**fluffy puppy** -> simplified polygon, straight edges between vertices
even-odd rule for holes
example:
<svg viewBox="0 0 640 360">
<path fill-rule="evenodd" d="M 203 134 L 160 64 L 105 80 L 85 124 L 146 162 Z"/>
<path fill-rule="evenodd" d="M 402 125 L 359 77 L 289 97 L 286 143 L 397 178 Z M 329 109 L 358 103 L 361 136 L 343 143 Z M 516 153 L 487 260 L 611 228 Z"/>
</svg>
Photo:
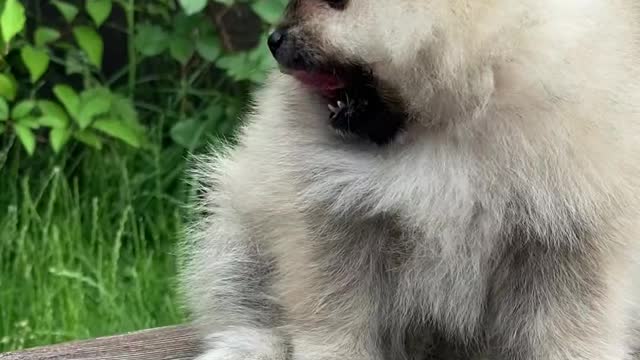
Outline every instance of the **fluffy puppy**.
<svg viewBox="0 0 640 360">
<path fill-rule="evenodd" d="M 281 24 L 268 41 L 280 68 L 256 95 L 255 106 L 239 136 L 239 145 L 202 160 L 196 175 L 203 185 L 199 208 L 203 214 L 191 227 L 182 277 L 186 297 L 207 345 L 201 359 L 328 360 L 436 359 L 549 360 L 630 360 L 635 345 L 639 299 L 637 248 L 640 243 L 640 61 L 637 0 L 292 0 Z"/>
</svg>

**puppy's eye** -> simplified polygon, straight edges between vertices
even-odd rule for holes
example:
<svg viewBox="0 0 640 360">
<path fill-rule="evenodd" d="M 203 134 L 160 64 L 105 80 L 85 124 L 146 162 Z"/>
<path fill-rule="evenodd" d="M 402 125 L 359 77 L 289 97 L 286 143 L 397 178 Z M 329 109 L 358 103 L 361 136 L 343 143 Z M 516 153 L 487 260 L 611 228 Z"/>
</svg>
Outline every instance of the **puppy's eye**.
<svg viewBox="0 0 640 360">
<path fill-rule="evenodd" d="M 344 10 L 348 2 L 348 0 L 325 0 L 328 5 L 332 8 L 338 10 Z"/>
</svg>

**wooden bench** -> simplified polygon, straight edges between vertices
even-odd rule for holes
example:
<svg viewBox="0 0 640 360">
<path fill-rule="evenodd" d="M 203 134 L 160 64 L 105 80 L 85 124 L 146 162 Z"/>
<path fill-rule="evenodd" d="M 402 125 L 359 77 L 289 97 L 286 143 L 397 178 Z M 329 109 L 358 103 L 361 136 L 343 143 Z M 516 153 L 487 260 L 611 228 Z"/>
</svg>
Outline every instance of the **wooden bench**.
<svg viewBox="0 0 640 360">
<path fill-rule="evenodd" d="M 56 359 L 77 360 L 193 360 L 199 352 L 200 344 L 194 331 L 186 326 L 174 326 L 147 330 L 114 336 L 41 347 L 16 352 L 0 354 L 0 360 L 51 360 Z M 640 353 L 634 355 L 634 359 L 640 360 Z"/>
<path fill-rule="evenodd" d="M 100 360 L 123 360 L 127 359 L 136 360 L 193 360 L 197 354 L 200 346 L 194 331 L 186 326 L 172 326 L 113 336 L 41 347 L 15 352 L 0 354 L 0 360 L 34 360 L 39 359 Z"/>
</svg>

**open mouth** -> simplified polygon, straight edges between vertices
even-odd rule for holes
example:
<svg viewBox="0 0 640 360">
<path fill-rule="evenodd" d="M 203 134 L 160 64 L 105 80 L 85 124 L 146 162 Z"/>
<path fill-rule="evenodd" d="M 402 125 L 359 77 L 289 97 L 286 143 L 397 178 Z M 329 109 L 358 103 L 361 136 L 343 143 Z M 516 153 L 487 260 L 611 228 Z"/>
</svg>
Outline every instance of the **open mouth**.
<svg viewBox="0 0 640 360">
<path fill-rule="evenodd" d="M 376 85 L 372 75 L 364 66 L 322 66 L 291 70 L 281 68 L 281 71 L 292 76 L 302 84 L 324 98 L 327 102 L 327 106 L 331 114 L 332 119 L 342 112 L 353 111 L 356 104 L 360 107 L 366 104 L 376 91 Z"/>
<path fill-rule="evenodd" d="M 291 76 L 306 87 L 323 97 L 327 102 L 330 109 L 337 106 L 338 102 L 346 102 L 347 98 L 352 98 L 359 92 L 356 88 L 365 86 L 370 87 L 374 86 L 371 79 L 365 80 L 365 70 L 358 66 L 345 66 L 327 65 L 325 66 L 311 66 L 303 68 L 291 69 L 281 67 L 282 72 Z"/>
<path fill-rule="evenodd" d="M 345 89 L 347 85 L 345 79 L 335 73 L 316 71 L 305 71 L 297 70 L 290 73 L 290 74 L 304 85 L 315 90 L 328 99 L 334 99 L 339 91 Z"/>
<path fill-rule="evenodd" d="M 330 123 L 333 128 L 343 135 L 355 135 L 361 138 L 366 138 L 380 145 L 390 142 L 404 126 L 406 117 L 393 103 L 392 99 L 382 96 L 380 85 L 371 71 L 365 66 L 351 65 L 349 66 L 317 66 L 293 69 L 281 67 L 281 71 L 293 77 L 302 84 L 321 96 L 327 103 Z"/>
<path fill-rule="evenodd" d="M 379 145 L 383 145 L 390 142 L 403 130 L 407 118 L 397 96 L 390 96 L 389 86 L 384 86 L 365 64 L 343 64 L 323 61 L 319 51 L 309 46 L 312 41 L 291 33 L 287 27 L 280 27 L 269 36 L 268 45 L 282 72 L 290 75 L 325 99 L 329 114 L 329 122 L 332 128 L 345 137 L 367 139 Z"/>
</svg>

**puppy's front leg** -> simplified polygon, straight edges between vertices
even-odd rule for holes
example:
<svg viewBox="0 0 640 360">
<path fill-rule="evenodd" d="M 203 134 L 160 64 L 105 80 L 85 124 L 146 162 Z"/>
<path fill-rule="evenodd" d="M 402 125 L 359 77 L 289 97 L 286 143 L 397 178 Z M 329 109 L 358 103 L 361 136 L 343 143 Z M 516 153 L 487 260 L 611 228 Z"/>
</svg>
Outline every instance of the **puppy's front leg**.
<svg viewBox="0 0 640 360">
<path fill-rule="evenodd" d="M 364 288 L 337 288 L 332 284 L 324 288 L 304 289 L 305 299 L 299 301 L 288 308 L 289 324 L 285 326 L 285 332 L 289 335 L 290 347 L 292 354 L 291 360 L 384 360 L 377 341 L 380 337 L 377 311 L 375 303 L 375 296 L 363 293 Z"/>
<path fill-rule="evenodd" d="M 617 256 L 593 244 L 571 248 L 532 242 L 510 252 L 497 270 L 491 296 L 489 330 L 491 360 L 616 360 L 631 359 L 625 343 L 625 329 L 624 302 L 626 288 L 625 277 L 625 261 L 623 256 Z"/>
<path fill-rule="evenodd" d="M 288 335 L 293 360 L 383 360 L 379 340 L 381 336 L 381 319 L 380 300 L 384 285 L 379 279 L 380 273 L 371 267 L 368 256 L 362 255 L 360 259 L 355 248 L 349 256 L 332 256 L 322 259 L 308 256 L 312 251 L 301 243 L 295 247 L 287 247 L 288 255 L 281 258 L 278 279 L 274 285 L 275 291 L 279 295 L 284 315 L 285 324 L 282 332 Z M 372 250 L 357 248 L 365 252 Z M 341 249 L 349 254 L 349 250 Z"/>
<path fill-rule="evenodd" d="M 354 330 L 340 329 L 340 331 L 334 332 L 323 330 L 300 333 L 292 338 L 293 355 L 292 360 L 342 360 L 346 359 L 353 360 L 383 360 L 382 356 L 370 341 L 365 334 L 360 334 Z"/>
</svg>

